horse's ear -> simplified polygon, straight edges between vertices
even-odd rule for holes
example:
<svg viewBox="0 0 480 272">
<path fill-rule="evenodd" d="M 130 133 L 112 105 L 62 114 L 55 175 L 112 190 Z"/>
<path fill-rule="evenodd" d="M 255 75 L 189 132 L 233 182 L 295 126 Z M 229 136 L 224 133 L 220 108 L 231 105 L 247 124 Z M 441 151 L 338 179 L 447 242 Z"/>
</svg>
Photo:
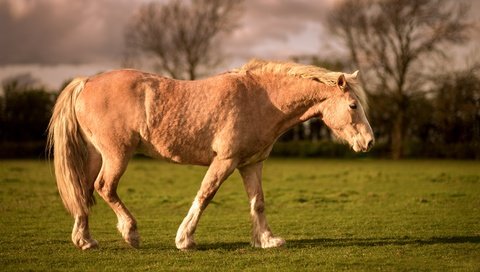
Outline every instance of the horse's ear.
<svg viewBox="0 0 480 272">
<path fill-rule="evenodd" d="M 359 70 L 356 70 L 355 72 L 351 74 L 352 78 L 356 79 L 358 76 Z"/>
<path fill-rule="evenodd" d="M 345 90 L 345 88 L 347 84 L 344 74 L 342 74 L 338 77 L 337 81 L 337 85 L 341 90 Z"/>
</svg>

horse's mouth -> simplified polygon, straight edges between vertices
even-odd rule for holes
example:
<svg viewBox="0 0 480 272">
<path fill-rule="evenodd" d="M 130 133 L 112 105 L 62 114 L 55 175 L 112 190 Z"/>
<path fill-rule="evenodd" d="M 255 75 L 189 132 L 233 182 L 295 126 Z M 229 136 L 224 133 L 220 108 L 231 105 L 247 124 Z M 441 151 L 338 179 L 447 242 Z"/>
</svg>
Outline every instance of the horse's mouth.
<svg viewBox="0 0 480 272">
<path fill-rule="evenodd" d="M 353 151 L 358 153 L 359 152 L 363 151 L 362 148 L 359 147 L 359 144 L 358 146 L 355 142 L 351 147 Z"/>
<path fill-rule="evenodd" d="M 368 140 L 370 141 L 360 144 L 359 143 L 359 142 L 355 140 L 352 146 L 351 146 L 354 151 L 358 153 L 359 152 L 366 152 L 370 151 L 374 144 L 374 141 L 372 140 Z"/>
</svg>

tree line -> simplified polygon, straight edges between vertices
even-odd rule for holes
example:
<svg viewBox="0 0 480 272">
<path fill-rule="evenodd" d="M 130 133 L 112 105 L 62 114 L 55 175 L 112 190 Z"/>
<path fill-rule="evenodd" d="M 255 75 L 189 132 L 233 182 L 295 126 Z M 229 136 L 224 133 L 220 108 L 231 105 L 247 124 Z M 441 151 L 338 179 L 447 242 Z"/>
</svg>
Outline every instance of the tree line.
<svg viewBox="0 0 480 272">
<path fill-rule="evenodd" d="M 35 82 L 31 81 L 24 82 L 24 74 L 4 81 L 2 85 L 3 93 L 0 97 L 0 157 L 6 157 L 10 158 L 19 157 L 40 157 L 44 156 L 46 140 L 46 131 L 57 94 L 52 92 Z"/>
<path fill-rule="evenodd" d="M 448 52 L 452 46 L 467 42 L 474 25 L 467 19 L 468 7 L 464 2 L 433 0 L 350 0 L 339 2 L 324 23 L 332 30 L 332 35 L 344 43 L 349 52 L 348 59 L 340 59 L 334 56 L 327 60 L 314 56 L 291 57 L 296 61 L 319 66 L 338 71 L 352 71 L 360 68 L 360 79 L 369 96 L 370 106 L 369 119 L 376 135 L 377 144 L 370 155 L 396 158 L 409 157 L 480 158 L 480 66 L 478 62 L 461 69 L 453 68 L 451 56 Z M 224 0 L 174 1 L 145 3 L 131 19 L 125 33 L 126 54 L 123 63 L 126 67 L 138 67 L 142 62 L 157 72 L 179 79 L 195 79 L 205 76 L 224 60 L 221 48 L 222 40 L 238 26 L 237 21 L 241 18 L 243 1 Z M 34 84 L 24 84 L 16 79 L 3 82 L 3 94 L 0 98 L 0 140 L 1 156 L 20 156 L 40 152 L 45 140 L 45 132 L 57 92 L 50 92 Z M 278 155 L 329 156 L 342 156 L 349 153 L 334 142 L 329 131 L 317 118 L 296 127 L 283 136 L 273 153 Z M 440 65 L 445 69 L 434 69 Z"/>
</svg>

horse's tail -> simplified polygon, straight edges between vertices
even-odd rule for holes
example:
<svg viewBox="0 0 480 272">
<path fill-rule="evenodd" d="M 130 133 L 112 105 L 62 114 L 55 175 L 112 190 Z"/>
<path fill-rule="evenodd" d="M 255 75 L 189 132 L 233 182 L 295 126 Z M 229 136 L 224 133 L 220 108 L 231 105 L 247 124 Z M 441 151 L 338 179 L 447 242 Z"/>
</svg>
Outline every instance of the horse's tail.
<svg viewBox="0 0 480 272">
<path fill-rule="evenodd" d="M 64 205 L 69 212 L 73 215 L 84 215 L 88 214 L 89 209 L 94 203 L 94 199 L 86 179 L 85 170 L 88 153 L 86 143 L 81 134 L 81 130 L 76 116 L 75 107 L 76 101 L 78 96 L 83 89 L 87 78 L 77 78 L 67 85 L 58 98 L 53 110 L 53 114 L 48 127 L 48 137 L 47 148 L 50 155 L 53 148 L 55 173 L 58 190 Z"/>
</svg>

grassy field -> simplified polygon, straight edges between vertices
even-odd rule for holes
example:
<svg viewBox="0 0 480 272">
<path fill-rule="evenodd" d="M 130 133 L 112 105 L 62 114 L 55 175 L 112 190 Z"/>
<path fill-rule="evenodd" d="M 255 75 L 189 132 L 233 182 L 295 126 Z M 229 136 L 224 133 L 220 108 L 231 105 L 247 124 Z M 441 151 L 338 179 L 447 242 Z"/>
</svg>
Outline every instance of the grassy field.
<svg viewBox="0 0 480 272">
<path fill-rule="evenodd" d="M 480 271 L 480 162 L 440 161 L 324 160 L 294 160 L 272 159 L 265 163 L 264 180 L 268 218 L 273 232 L 288 240 L 284 248 L 263 250 L 250 247 L 250 223 L 247 199 L 238 172 L 228 179 L 204 214 L 196 234 L 197 250 L 184 252 L 176 250 L 174 242 L 176 230 L 188 209 L 206 169 L 201 167 L 182 166 L 149 160 L 133 160 L 119 187 L 120 195 L 137 219 L 143 245 L 137 250 L 128 247 L 117 232 L 115 215 L 99 197 L 91 217 L 92 236 L 99 241 L 100 249 L 84 252 L 76 249 L 70 241 L 72 219 L 64 210 L 58 195 L 50 165 L 41 161 L 0 161 L 0 271 L 32 270 L 101 271 L 190 270 L 225 271 L 238 270 L 286 271 L 299 270 L 363 270 L 402 271 L 441 270 Z"/>
</svg>

